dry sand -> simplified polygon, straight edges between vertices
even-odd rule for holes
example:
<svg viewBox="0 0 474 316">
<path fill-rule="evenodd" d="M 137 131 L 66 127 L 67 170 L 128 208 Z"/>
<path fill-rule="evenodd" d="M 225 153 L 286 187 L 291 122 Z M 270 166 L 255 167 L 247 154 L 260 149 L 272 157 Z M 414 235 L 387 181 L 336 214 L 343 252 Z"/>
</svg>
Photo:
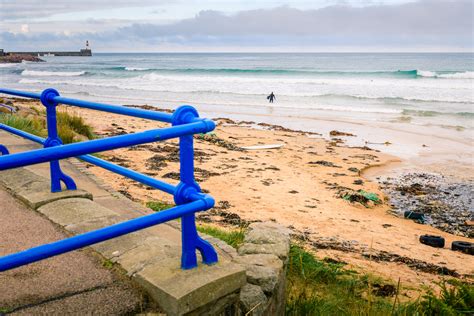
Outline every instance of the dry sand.
<svg viewBox="0 0 474 316">
<path fill-rule="evenodd" d="M 345 262 L 353 269 L 382 276 L 395 282 L 400 278 L 405 294 L 412 297 L 419 295 L 409 289 L 432 284 L 444 277 L 439 272 L 471 280 L 474 269 L 472 256 L 447 249 L 452 241 L 469 239 L 448 234 L 434 228 L 397 217 L 390 212 L 390 204 L 377 183 L 364 178 L 364 171 L 375 166 L 384 166 L 399 159 L 368 148 L 352 148 L 345 145 L 343 140 L 352 136 L 340 136 L 330 139 L 329 135 L 310 135 L 303 132 L 291 131 L 276 127 L 234 122 L 226 119 L 219 119 L 214 138 L 223 139 L 224 146 L 196 138 L 195 144 L 196 156 L 195 163 L 197 180 L 202 188 L 216 198 L 216 209 L 203 214 L 203 220 L 210 220 L 219 225 L 242 224 L 248 221 L 275 221 L 293 229 L 296 239 L 301 241 L 319 257 L 328 257 Z M 167 176 L 173 177 L 179 169 L 176 153 L 178 141 L 167 141 L 105 152 L 101 154 L 103 158 L 160 179 Z M 160 123 L 84 109 L 68 108 L 67 111 L 79 114 L 94 128 L 98 135 L 107 136 L 140 131 L 165 126 Z M 113 188 L 141 202 L 163 200 L 171 203 L 173 197 L 89 164 L 89 170 L 110 184 Z M 383 204 L 366 206 L 343 200 L 339 195 L 348 188 L 376 193 L 383 199 Z M 447 246 L 443 249 L 433 248 L 419 243 L 418 239 L 423 233 L 445 236 Z M 284 144 L 280 149 L 241 151 L 234 148 L 264 144 Z M 171 183 L 179 182 L 171 178 L 166 178 Z"/>
</svg>

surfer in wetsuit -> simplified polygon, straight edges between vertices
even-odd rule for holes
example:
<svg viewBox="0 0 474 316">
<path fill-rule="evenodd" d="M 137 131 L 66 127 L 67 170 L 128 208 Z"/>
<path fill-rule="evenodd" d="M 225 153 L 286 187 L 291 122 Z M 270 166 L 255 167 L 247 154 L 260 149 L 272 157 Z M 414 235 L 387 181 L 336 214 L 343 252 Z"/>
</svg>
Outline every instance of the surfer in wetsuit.
<svg viewBox="0 0 474 316">
<path fill-rule="evenodd" d="M 271 92 L 271 94 L 267 96 L 267 100 L 268 99 L 270 103 L 273 103 L 274 100 L 276 100 L 276 98 L 273 92 Z"/>
</svg>

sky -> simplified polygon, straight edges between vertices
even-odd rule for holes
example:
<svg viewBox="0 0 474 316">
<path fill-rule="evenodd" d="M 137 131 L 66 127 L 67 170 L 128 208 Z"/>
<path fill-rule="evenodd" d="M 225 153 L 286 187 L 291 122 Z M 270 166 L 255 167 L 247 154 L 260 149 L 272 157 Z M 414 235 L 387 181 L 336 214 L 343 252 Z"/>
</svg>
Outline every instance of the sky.
<svg viewBox="0 0 474 316">
<path fill-rule="evenodd" d="M 79 50 L 88 39 L 94 52 L 337 52 L 474 52 L 474 41 L 473 28 L 474 0 L 259 0 L 83 0 L 79 1 L 63 0 L 0 0 L 0 47 L 7 51 L 44 50 Z"/>
</svg>

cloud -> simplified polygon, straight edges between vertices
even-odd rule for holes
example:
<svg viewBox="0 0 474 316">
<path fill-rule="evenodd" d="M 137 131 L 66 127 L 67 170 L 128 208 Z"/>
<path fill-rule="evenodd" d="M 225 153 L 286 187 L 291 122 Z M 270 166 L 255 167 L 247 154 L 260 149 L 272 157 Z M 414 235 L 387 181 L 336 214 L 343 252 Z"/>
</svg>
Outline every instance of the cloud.
<svg viewBox="0 0 474 316">
<path fill-rule="evenodd" d="M 28 33 L 29 31 L 29 25 L 27 24 L 22 24 L 21 27 L 21 32 L 24 33 Z"/>
<path fill-rule="evenodd" d="M 0 19 L 5 20 L 11 20 L 33 18 L 43 18 L 62 13 L 88 11 L 115 8 L 150 6 L 156 6 L 165 3 L 169 3 L 169 1 L 149 0 L 136 0 L 132 1 L 128 0 L 81 0 L 77 1 L 73 0 L 20 0 L 0 0 Z"/>
<path fill-rule="evenodd" d="M 156 26 L 149 24 L 136 24 L 121 28 L 118 32 L 132 36 L 151 37 L 175 35 L 188 36 L 243 36 L 264 35 L 305 36 L 317 38 L 336 37 L 355 37 L 359 38 L 376 36 L 382 39 L 420 37 L 426 39 L 445 38 L 451 36 L 471 37 L 472 33 L 473 22 L 472 15 L 472 2 L 468 0 L 446 1 L 426 0 L 418 2 L 394 6 L 373 6 L 361 8 L 356 8 L 348 6 L 333 6 L 315 10 L 300 10 L 287 7 L 283 7 L 267 10 L 259 10 L 245 11 L 228 16 L 216 11 L 202 11 L 194 18 L 181 21 L 172 25 Z"/>
<path fill-rule="evenodd" d="M 254 47 L 271 48 L 298 47 L 303 50 L 312 49 L 323 49 L 328 47 L 360 50 L 377 48 L 406 50 L 427 48 L 472 50 L 473 46 L 472 32 L 473 28 L 472 10 L 473 2 L 469 0 L 424 0 L 416 2 L 396 5 L 376 5 L 365 7 L 354 7 L 346 5 L 336 5 L 314 10 L 301 10 L 286 6 L 275 8 L 243 11 L 230 15 L 210 10 L 202 11 L 193 18 L 182 20 L 172 24 L 160 25 L 149 23 L 136 23 L 101 32 L 78 33 L 72 34 L 66 38 L 62 35 L 53 35 L 63 42 L 68 38 L 73 42 L 87 39 L 91 40 L 95 47 L 104 50 L 111 46 L 118 47 L 116 43 L 123 43 L 123 50 L 131 47 L 149 50 L 159 50 L 162 46 L 185 47 L 200 47 L 204 50 L 222 47 Z M 0 38 L 8 38 L 13 44 L 26 39 L 32 43 L 51 38 L 51 34 L 32 34 L 28 36 L 20 34 L 3 33 Z"/>
</svg>

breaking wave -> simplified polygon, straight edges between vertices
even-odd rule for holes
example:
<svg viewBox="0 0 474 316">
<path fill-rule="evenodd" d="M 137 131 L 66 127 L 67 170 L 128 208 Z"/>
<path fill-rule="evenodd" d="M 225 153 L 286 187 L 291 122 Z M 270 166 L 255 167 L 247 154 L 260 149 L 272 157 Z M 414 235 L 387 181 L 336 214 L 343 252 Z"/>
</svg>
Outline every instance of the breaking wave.
<svg viewBox="0 0 474 316">
<path fill-rule="evenodd" d="M 55 76 L 68 77 L 81 76 L 86 74 L 86 71 L 68 72 L 57 72 L 45 71 L 27 70 L 23 70 L 21 74 L 21 75 L 26 76 L 44 77 L 45 76 Z"/>
</svg>

